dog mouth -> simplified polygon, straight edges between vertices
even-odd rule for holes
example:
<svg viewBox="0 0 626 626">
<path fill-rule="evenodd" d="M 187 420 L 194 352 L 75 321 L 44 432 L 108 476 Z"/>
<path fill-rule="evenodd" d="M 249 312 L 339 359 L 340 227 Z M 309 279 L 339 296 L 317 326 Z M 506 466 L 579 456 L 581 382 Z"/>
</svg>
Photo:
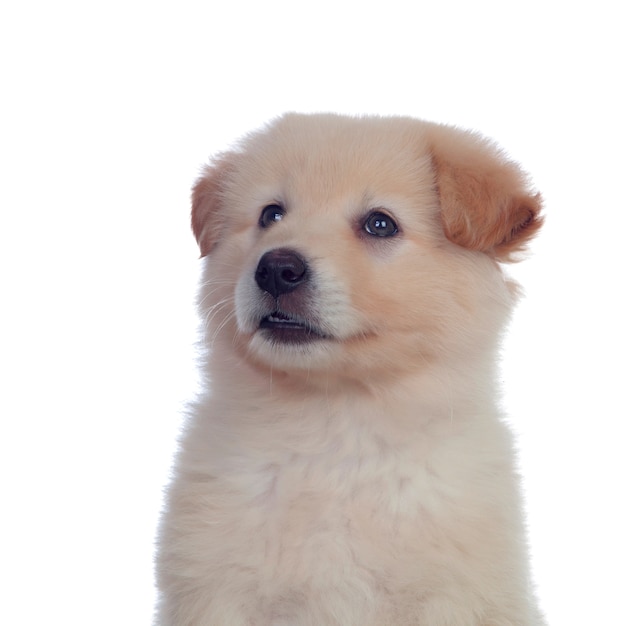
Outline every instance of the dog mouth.
<svg viewBox="0 0 626 626">
<path fill-rule="evenodd" d="M 317 328 L 309 321 L 281 311 L 275 311 L 260 320 L 259 327 L 267 337 L 276 342 L 296 344 L 301 343 L 306 343 L 322 339 L 329 338 L 322 331 Z"/>
</svg>

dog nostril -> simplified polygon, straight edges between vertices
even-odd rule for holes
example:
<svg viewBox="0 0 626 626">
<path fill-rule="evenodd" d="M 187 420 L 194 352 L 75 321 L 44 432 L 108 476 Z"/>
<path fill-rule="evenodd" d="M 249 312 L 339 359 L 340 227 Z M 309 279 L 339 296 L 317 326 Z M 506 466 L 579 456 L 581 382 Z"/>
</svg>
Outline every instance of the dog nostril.
<svg viewBox="0 0 626 626">
<path fill-rule="evenodd" d="M 281 272 L 281 278 L 285 281 L 291 283 L 299 282 L 302 275 L 302 273 L 298 274 L 292 268 L 288 268 Z"/>
<path fill-rule="evenodd" d="M 276 249 L 266 253 L 261 257 L 256 270 L 255 279 L 259 287 L 276 298 L 295 289 L 307 279 L 307 266 L 303 258 L 292 250 L 284 249 Z"/>
</svg>

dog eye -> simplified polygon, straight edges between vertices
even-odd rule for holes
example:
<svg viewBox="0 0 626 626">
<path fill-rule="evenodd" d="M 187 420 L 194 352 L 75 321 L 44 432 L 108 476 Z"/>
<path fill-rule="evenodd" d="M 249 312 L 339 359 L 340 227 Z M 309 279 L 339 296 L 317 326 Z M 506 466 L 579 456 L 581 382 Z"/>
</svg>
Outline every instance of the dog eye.
<svg viewBox="0 0 626 626">
<path fill-rule="evenodd" d="M 263 208 L 259 220 L 259 225 L 263 228 L 269 227 L 272 223 L 280 221 L 283 217 L 285 213 L 284 208 L 277 204 L 272 204 Z"/>
<path fill-rule="evenodd" d="M 385 214 L 377 211 L 370 214 L 366 219 L 363 225 L 364 230 L 371 235 L 381 237 L 390 237 L 396 235 L 398 231 L 398 227 L 392 218 Z"/>
</svg>

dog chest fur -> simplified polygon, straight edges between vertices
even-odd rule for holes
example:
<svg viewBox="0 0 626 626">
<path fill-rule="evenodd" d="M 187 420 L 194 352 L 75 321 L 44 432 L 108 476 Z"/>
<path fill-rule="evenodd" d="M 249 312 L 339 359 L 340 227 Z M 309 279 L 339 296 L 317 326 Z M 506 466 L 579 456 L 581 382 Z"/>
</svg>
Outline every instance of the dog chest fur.
<svg viewBox="0 0 626 626">
<path fill-rule="evenodd" d="M 414 401 L 402 406 L 391 391 L 382 403 L 398 422 L 390 429 L 388 413 L 372 408 L 372 403 L 321 395 L 292 407 L 255 394 L 234 404 L 247 417 L 222 413 L 223 419 L 197 421 L 188 432 L 179 465 L 178 485 L 172 495 L 179 509 L 188 511 L 176 533 L 176 568 L 193 573 L 198 589 L 199 624 L 413 624 L 412 617 L 427 610 L 461 611 L 465 624 L 477 623 L 467 607 L 480 606 L 482 588 L 502 587 L 502 580 L 510 575 L 519 556 L 509 543 L 524 545 L 519 524 L 508 434 L 493 414 L 457 418 L 434 414 Z M 251 423 L 247 405 L 275 417 L 271 422 Z M 220 608 L 231 611 L 244 601 L 240 616 L 220 617 Z M 332 612 L 344 611 L 341 620 L 324 611 L 332 597 Z M 492 565 L 483 571 L 480 562 L 488 555 Z M 205 413 L 214 416 L 209 398 Z M 255 616 L 260 606 L 268 617 Z"/>
</svg>

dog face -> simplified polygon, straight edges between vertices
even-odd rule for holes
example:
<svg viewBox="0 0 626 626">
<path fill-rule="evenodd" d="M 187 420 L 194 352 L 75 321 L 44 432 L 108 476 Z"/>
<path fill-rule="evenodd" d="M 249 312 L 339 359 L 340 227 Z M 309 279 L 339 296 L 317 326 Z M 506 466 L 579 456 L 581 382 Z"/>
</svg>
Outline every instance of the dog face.
<svg viewBox="0 0 626 626">
<path fill-rule="evenodd" d="M 287 370 L 311 377 L 318 371 L 351 377 L 394 375 L 443 359 L 472 358 L 492 348 L 512 301 L 512 291 L 502 276 L 497 261 L 508 261 L 540 227 L 540 200 L 528 190 L 524 175 L 490 144 L 470 133 L 405 118 L 348 118 L 330 115 L 289 115 L 244 140 L 238 148 L 217 158 L 196 184 L 193 194 L 192 225 L 203 255 L 209 255 L 201 301 L 213 341 L 259 367 Z"/>
</svg>

